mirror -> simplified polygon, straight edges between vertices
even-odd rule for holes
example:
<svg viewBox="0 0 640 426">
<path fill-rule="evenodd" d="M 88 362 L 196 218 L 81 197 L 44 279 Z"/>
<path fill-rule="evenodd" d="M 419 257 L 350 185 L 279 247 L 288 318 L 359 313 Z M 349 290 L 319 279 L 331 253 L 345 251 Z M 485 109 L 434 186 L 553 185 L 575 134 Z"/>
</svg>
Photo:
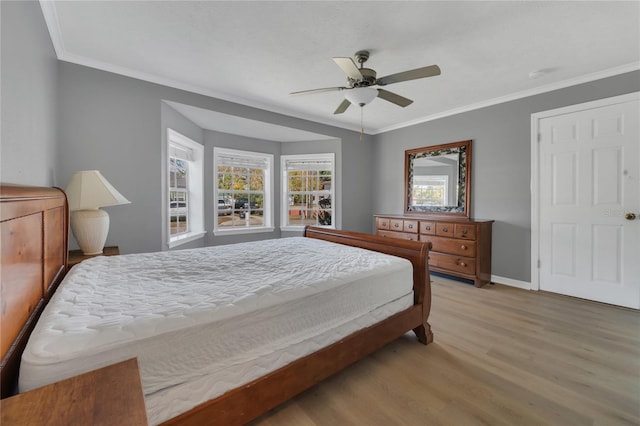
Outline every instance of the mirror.
<svg viewBox="0 0 640 426">
<path fill-rule="evenodd" d="M 471 171 L 471 140 L 414 149 L 405 151 L 405 213 L 411 214 L 455 216 L 470 217 Z"/>
</svg>

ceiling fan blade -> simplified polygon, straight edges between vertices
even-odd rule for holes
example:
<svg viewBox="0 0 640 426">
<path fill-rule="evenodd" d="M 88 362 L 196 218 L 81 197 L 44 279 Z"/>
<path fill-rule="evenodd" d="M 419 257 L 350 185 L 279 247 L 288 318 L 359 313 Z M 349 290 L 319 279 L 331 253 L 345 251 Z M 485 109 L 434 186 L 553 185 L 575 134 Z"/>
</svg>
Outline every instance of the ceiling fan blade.
<svg viewBox="0 0 640 426">
<path fill-rule="evenodd" d="M 346 57 L 334 57 L 333 59 L 336 64 L 346 73 L 348 77 L 354 80 L 362 80 L 363 76 L 355 63 L 352 58 Z"/>
<path fill-rule="evenodd" d="M 333 91 L 337 91 L 347 89 L 346 87 L 328 87 L 326 88 L 322 88 L 306 90 L 301 91 L 291 92 L 290 95 L 295 95 L 306 94 L 317 93 Z"/>
<path fill-rule="evenodd" d="M 378 97 L 402 107 L 405 107 L 413 103 L 413 100 L 406 98 L 392 92 L 382 89 L 378 89 Z"/>
<path fill-rule="evenodd" d="M 376 83 L 379 85 L 385 85 L 400 82 L 423 78 L 435 76 L 442 74 L 440 68 L 436 65 L 432 65 L 430 66 L 424 67 L 385 76 L 377 79 Z"/>
<path fill-rule="evenodd" d="M 342 102 L 334 112 L 334 114 L 339 114 L 344 113 L 351 104 L 347 99 L 344 99 Z"/>
</svg>

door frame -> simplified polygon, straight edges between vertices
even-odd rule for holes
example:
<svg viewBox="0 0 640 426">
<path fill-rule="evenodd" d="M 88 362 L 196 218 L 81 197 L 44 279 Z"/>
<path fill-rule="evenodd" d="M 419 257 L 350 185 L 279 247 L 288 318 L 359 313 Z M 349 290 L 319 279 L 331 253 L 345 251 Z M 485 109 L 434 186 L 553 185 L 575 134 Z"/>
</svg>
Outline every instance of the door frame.
<svg viewBox="0 0 640 426">
<path fill-rule="evenodd" d="M 531 114 L 531 275 L 530 290 L 538 291 L 540 288 L 540 268 L 539 264 L 540 254 L 540 215 L 540 160 L 539 156 L 540 138 L 539 124 L 542 119 L 565 114 L 638 100 L 640 100 L 640 91 L 627 94 L 564 107 Z"/>
</svg>

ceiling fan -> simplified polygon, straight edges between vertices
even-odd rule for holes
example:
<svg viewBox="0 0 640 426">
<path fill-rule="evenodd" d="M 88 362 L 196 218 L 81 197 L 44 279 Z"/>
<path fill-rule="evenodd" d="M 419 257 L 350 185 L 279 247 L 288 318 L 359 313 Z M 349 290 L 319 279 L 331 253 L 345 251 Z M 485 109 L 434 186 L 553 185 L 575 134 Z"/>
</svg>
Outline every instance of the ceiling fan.
<svg viewBox="0 0 640 426">
<path fill-rule="evenodd" d="M 353 59 L 348 57 L 333 57 L 334 62 L 347 74 L 348 86 L 344 87 L 331 87 L 299 91 L 290 93 L 294 95 L 333 91 L 345 91 L 345 98 L 333 114 L 343 114 L 352 103 L 362 107 L 377 97 L 402 107 L 410 105 L 413 101 L 397 94 L 380 88 L 375 89 L 371 86 L 385 86 L 389 84 L 412 80 L 440 75 L 441 71 L 437 65 L 433 65 L 397 73 L 378 78 L 375 70 L 363 66 L 371 54 L 366 50 L 360 50 L 353 56 L 360 65 L 359 69 Z"/>
</svg>

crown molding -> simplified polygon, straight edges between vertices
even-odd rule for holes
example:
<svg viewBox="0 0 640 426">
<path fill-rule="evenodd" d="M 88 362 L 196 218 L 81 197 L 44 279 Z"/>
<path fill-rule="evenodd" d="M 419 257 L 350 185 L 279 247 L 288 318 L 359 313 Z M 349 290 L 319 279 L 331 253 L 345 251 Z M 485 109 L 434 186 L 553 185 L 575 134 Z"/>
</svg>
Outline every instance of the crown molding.
<svg viewBox="0 0 640 426">
<path fill-rule="evenodd" d="M 284 115 L 334 127 L 357 132 L 361 132 L 359 127 L 336 123 L 330 120 L 324 120 L 313 115 L 300 113 L 301 112 L 262 103 L 236 96 L 227 93 L 219 92 L 199 86 L 158 76 L 153 74 L 138 71 L 78 55 L 71 54 L 64 52 L 58 55 L 58 60 L 88 67 L 152 83 L 205 96 L 254 108 Z"/>
<path fill-rule="evenodd" d="M 63 38 L 59 25 L 54 1 L 46 0 L 40 0 L 41 9 L 58 59 L 64 61 L 145 81 L 218 99 L 296 118 L 360 133 L 361 127 L 346 124 L 285 108 L 265 104 L 228 94 L 147 73 L 137 71 L 104 62 L 94 60 L 83 56 L 71 54 L 65 50 Z M 609 77 L 640 69 L 640 62 L 634 62 L 625 65 L 530 89 L 464 106 L 395 125 L 374 129 L 364 129 L 365 134 L 374 135 L 404 128 L 431 121 L 491 106 L 560 89 Z"/>
<path fill-rule="evenodd" d="M 640 62 L 634 62 L 625 65 L 565 80 L 499 97 L 442 112 L 425 117 L 374 130 L 373 135 L 400 129 L 446 117 L 455 115 L 499 104 L 536 95 L 585 83 L 630 72 L 635 71 L 640 69 Z"/>
<path fill-rule="evenodd" d="M 61 30 L 59 26 L 59 22 L 54 2 L 50 1 L 40 0 L 40 5 L 51 40 L 58 60 L 65 51 Z"/>
<path fill-rule="evenodd" d="M 66 51 L 55 7 L 55 2 L 48 0 L 40 0 L 40 4 L 55 52 L 58 60 L 88 67 L 173 88 L 198 94 L 259 109 L 334 127 L 356 132 L 361 130 L 359 126 L 337 123 L 331 120 L 325 120 L 316 116 L 253 101 L 226 93 L 219 92 L 206 88 L 162 77 L 156 75 L 133 70 L 105 62 L 99 61 L 79 55 L 72 54 Z"/>
</svg>

